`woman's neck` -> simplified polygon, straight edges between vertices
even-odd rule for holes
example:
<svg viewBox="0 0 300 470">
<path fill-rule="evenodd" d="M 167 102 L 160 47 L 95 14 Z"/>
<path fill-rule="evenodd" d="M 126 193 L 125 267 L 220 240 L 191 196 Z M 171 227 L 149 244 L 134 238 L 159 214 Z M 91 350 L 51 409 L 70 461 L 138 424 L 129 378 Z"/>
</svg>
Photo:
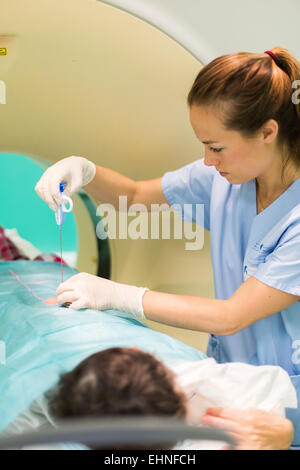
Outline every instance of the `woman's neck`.
<svg viewBox="0 0 300 470">
<path fill-rule="evenodd" d="M 259 194 L 259 198 L 262 203 L 270 204 L 272 202 L 276 199 L 284 192 L 299 178 L 300 174 L 300 167 L 297 168 L 295 164 L 291 163 L 292 164 L 287 165 L 285 169 L 282 178 L 282 166 L 280 167 L 274 168 L 263 175 L 256 177 L 257 190 Z"/>
</svg>

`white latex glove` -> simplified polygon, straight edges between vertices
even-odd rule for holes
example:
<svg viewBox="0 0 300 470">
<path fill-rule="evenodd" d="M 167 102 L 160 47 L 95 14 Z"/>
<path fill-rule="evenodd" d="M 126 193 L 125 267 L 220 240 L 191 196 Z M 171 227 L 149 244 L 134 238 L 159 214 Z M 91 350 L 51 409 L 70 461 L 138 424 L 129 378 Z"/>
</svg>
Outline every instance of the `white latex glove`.
<svg viewBox="0 0 300 470">
<path fill-rule="evenodd" d="M 70 156 L 59 161 L 46 170 L 36 185 L 35 189 L 39 197 L 47 203 L 51 209 L 55 211 L 58 209 L 58 205 L 62 203 L 61 194 L 59 188 L 60 183 L 66 183 L 67 185 L 64 192 L 69 197 L 82 187 L 88 184 L 94 179 L 96 171 L 96 167 L 94 163 L 82 157 L 74 156 Z"/>
<path fill-rule="evenodd" d="M 134 314 L 138 319 L 145 319 L 142 303 L 142 298 L 147 288 L 142 288 L 118 283 L 86 273 L 79 273 L 60 284 L 56 292 L 57 300 L 59 304 L 70 303 L 70 308 L 77 309 L 88 308 L 100 310 L 112 309 L 112 308 Z"/>
</svg>

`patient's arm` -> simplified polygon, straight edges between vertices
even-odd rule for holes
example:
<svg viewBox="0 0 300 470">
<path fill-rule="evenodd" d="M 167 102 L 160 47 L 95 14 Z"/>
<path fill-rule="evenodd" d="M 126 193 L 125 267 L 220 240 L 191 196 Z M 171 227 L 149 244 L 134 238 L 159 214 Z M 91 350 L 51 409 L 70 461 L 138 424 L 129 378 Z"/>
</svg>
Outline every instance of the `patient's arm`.
<svg viewBox="0 0 300 470">
<path fill-rule="evenodd" d="M 201 423 L 207 425 L 220 428 L 227 430 L 237 443 L 236 450 L 284 450 L 289 448 L 292 443 L 294 430 L 291 421 L 274 413 L 255 409 L 240 410 L 236 409 L 209 408 L 201 419 Z"/>
</svg>

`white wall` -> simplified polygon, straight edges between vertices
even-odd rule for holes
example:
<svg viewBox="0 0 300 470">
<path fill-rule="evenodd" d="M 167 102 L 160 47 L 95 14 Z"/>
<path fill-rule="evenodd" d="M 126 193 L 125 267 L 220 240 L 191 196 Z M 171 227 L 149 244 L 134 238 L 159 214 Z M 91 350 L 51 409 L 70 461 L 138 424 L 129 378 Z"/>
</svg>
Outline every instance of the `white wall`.
<svg viewBox="0 0 300 470">
<path fill-rule="evenodd" d="M 151 23 L 175 39 L 204 64 L 221 55 L 240 51 L 261 52 L 276 46 L 283 46 L 300 60 L 299 22 L 300 12 L 300 0 L 255 0 L 250 1 L 242 0 L 104 0 L 104 2 L 121 8 Z"/>
</svg>

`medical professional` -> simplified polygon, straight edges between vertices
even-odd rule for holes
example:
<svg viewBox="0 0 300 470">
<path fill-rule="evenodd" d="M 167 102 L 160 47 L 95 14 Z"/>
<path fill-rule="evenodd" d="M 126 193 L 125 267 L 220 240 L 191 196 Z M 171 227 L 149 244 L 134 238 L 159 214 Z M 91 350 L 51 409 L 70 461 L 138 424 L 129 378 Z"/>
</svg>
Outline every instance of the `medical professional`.
<svg viewBox="0 0 300 470">
<path fill-rule="evenodd" d="M 203 158 L 154 180 L 136 182 L 112 170 L 97 166 L 83 157 L 68 157 L 48 168 L 36 186 L 37 193 L 55 210 L 60 200 L 58 186 L 61 181 L 67 183 L 67 192 L 70 196 L 82 186 L 97 200 L 118 206 L 119 195 L 127 196 L 129 205 L 142 202 L 150 209 L 152 204 L 204 204 L 204 227 L 210 231 L 212 260 L 214 273 L 215 299 L 169 294 L 117 283 L 85 273 L 74 276 L 58 287 L 57 296 L 59 303 L 72 302 L 71 307 L 77 309 L 88 307 L 99 309 L 115 308 L 133 313 L 140 319 L 145 318 L 174 326 L 211 333 L 207 354 L 220 362 L 244 362 L 257 365 L 279 365 L 288 372 L 297 391 L 300 405 L 300 135 L 300 105 L 296 87 L 300 78 L 300 63 L 285 49 L 277 47 L 263 53 L 240 53 L 227 55 L 217 58 L 201 69 L 188 95 L 191 124 L 197 137 L 205 146 L 205 154 Z M 300 446 L 300 410 L 287 409 L 287 416 L 294 424 L 294 446 Z"/>
</svg>

